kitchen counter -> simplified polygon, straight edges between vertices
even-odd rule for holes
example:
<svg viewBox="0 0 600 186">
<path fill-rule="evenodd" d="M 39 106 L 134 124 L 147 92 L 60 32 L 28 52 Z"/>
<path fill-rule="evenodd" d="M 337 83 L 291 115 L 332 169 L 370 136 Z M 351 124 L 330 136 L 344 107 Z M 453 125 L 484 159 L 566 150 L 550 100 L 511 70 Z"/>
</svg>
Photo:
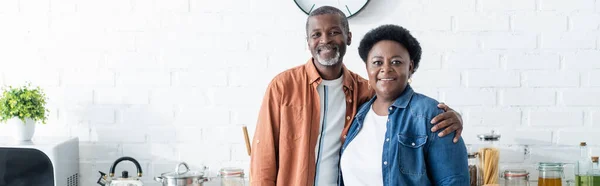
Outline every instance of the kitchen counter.
<svg viewBox="0 0 600 186">
<path fill-rule="evenodd" d="M 220 178 L 216 178 L 208 182 L 204 182 L 206 183 L 202 186 L 221 186 L 221 180 Z M 243 186 L 250 186 L 250 184 L 248 178 L 245 178 L 245 185 Z"/>
</svg>

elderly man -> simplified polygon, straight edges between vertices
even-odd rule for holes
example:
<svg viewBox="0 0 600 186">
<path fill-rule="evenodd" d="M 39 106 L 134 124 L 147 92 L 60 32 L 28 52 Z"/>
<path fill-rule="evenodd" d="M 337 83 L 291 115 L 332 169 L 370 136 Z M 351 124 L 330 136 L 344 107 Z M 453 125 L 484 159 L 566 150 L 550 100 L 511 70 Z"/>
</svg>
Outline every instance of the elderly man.
<svg viewBox="0 0 600 186">
<path fill-rule="evenodd" d="M 305 186 L 309 185 L 322 186 L 332 186 L 338 184 L 339 156 L 341 147 L 358 107 L 374 96 L 374 92 L 369 86 L 367 80 L 348 70 L 343 64 L 343 58 L 346 52 L 346 47 L 351 44 L 352 35 L 349 29 L 347 18 L 341 10 L 328 6 L 323 6 L 311 12 L 306 23 L 307 42 L 312 54 L 311 58 L 303 65 L 289 69 L 277 75 L 269 84 L 264 97 L 260 111 L 252 145 L 250 178 L 252 186 Z M 454 142 L 459 138 L 462 128 L 462 121 L 460 115 L 442 103 L 439 107 L 446 111 L 432 119 L 433 131 L 445 128 L 439 135 L 444 136 L 456 131 Z"/>
</svg>

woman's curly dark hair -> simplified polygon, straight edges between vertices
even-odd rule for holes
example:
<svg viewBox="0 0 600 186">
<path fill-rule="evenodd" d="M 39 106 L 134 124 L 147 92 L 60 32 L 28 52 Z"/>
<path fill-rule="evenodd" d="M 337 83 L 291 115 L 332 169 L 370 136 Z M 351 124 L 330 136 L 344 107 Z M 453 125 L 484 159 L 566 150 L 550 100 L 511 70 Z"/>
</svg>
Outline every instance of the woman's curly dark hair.
<svg viewBox="0 0 600 186">
<path fill-rule="evenodd" d="M 389 40 L 394 41 L 400 44 L 406 48 L 414 64 L 414 68 L 413 73 L 418 68 L 421 57 L 422 51 L 420 44 L 417 39 L 412 36 L 408 30 L 400 26 L 396 25 L 387 24 L 378 27 L 366 33 L 360 43 L 358 48 L 359 54 L 362 59 L 365 63 L 367 62 L 368 54 L 374 45 L 380 41 L 385 40 Z"/>
</svg>

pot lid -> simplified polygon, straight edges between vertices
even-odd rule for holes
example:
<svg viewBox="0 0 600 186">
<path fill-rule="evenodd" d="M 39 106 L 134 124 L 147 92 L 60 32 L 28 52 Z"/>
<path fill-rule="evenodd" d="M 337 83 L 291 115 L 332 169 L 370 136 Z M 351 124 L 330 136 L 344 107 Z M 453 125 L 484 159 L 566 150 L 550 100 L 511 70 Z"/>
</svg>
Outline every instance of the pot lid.
<svg viewBox="0 0 600 186">
<path fill-rule="evenodd" d="M 175 172 L 169 172 L 161 174 L 162 177 L 165 178 L 182 178 L 199 177 L 203 177 L 204 175 L 204 170 L 200 171 L 193 171 L 189 170 L 189 166 L 184 162 L 182 162 L 178 164 L 175 170 Z M 180 170 L 181 165 L 185 166 L 185 170 Z"/>
<path fill-rule="evenodd" d="M 500 134 L 494 133 L 496 132 L 492 130 L 491 133 L 486 134 L 482 134 L 478 135 L 479 139 L 485 141 L 498 141 L 501 136 Z"/>
</svg>

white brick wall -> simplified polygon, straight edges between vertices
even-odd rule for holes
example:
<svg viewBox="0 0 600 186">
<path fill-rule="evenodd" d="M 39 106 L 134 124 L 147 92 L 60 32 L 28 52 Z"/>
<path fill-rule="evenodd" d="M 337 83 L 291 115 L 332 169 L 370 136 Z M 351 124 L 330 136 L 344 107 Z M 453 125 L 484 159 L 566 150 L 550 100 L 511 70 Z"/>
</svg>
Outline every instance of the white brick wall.
<svg viewBox="0 0 600 186">
<path fill-rule="evenodd" d="M 501 105 L 514 106 L 550 106 L 556 104 L 556 92 L 550 89 L 526 89 L 508 89 L 501 91 L 500 95 L 500 101 Z"/>
<path fill-rule="evenodd" d="M 466 86 L 471 87 L 520 87 L 520 74 L 516 71 L 494 70 L 469 70 L 466 74 Z"/>
<path fill-rule="evenodd" d="M 456 17 L 457 31 L 509 31 L 509 18 L 507 15 L 499 14 L 484 14 L 478 13 L 472 12 L 474 13 L 468 13 L 460 14 Z M 486 24 L 491 22 L 496 24 Z"/>
<path fill-rule="evenodd" d="M 580 85 L 580 80 L 579 73 L 571 71 L 562 72 L 558 71 L 527 71 L 529 72 L 524 72 L 524 76 L 523 80 L 524 82 L 524 86 L 531 87 L 576 87 Z"/>
<path fill-rule="evenodd" d="M 462 106 L 473 106 L 496 105 L 497 100 L 496 92 L 492 90 L 478 89 L 456 89 L 454 90 L 448 90 L 444 92 L 445 98 L 444 102 L 451 105 Z"/>
<path fill-rule="evenodd" d="M 569 12 L 573 11 L 582 10 L 589 11 L 594 10 L 594 0 L 575 0 L 571 1 L 553 0 L 541 0 L 540 3 L 540 8 L 545 11 L 548 10 L 560 11 Z"/>
<path fill-rule="evenodd" d="M 483 11 L 532 11 L 536 9 L 536 4 L 535 0 L 510 0 L 506 1 L 502 0 L 488 0 L 484 1 L 480 1 L 477 3 L 480 3 Z"/>
<path fill-rule="evenodd" d="M 532 70 L 542 70 L 559 69 L 559 63 L 560 57 L 556 54 L 546 53 L 544 54 L 508 54 L 506 57 L 506 68 L 509 69 Z"/>
<path fill-rule="evenodd" d="M 524 13 L 520 13 L 512 16 L 512 22 L 513 24 L 512 29 L 516 31 L 523 32 L 532 32 L 530 31 L 541 32 L 549 31 L 562 32 L 567 31 L 567 17 L 550 12 L 551 13 L 535 13 L 528 12 Z"/>
<path fill-rule="evenodd" d="M 302 64 L 309 58 L 305 37 L 305 16 L 292 1 L 268 0 L 237 1 L 157 0 L 106 1 L 92 0 L 0 0 L 0 85 L 20 86 L 26 80 L 43 87 L 50 98 L 48 105 L 51 112 L 49 123 L 37 129 L 37 136 L 69 136 L 81 138 L 80 148 L 82 185 L 95 185 L 98 170 L 106 172 L 116 158 L 127 155 L 139 158 L 148 176 L 144 179 L 149 182 L 151 177 L 172 170 L 177 162 L 184 161 L 196 168 L 203 164 L 208 165 L 213 172 L 224 166 L 248 167 L 249 163 L 240 127 L 246 125 L 253 136 L 258 109 L 266 86 L 273 76 L 285 69 Z M 541 161 L 569 161 L 579 153 L 575 145 L 584 140 L 593 148 L 600 148 L 597 129 L 600 125 L 600 3 L 596 0 L 382 0 L 370 2 L 363 12 L 349 21 L 354 38 L 344 61 L 348 68 L 366 77 L 363 63 L 358 57 L 356 49 L 364 33 L 378 25 L 388 23 L 399 24 L 409 29 L 421 43 L 424 51 L 421 67 L 413 77 L 415 90 L 446 103 L 463 114 L 465 128 L 463 136 L 469 146 L 480 144 L 475 135 L 496 130 L 503 135 L 500 143 L 503 168 L 526 167 L 535 174 L 535 163 Z"/>
</svg>

